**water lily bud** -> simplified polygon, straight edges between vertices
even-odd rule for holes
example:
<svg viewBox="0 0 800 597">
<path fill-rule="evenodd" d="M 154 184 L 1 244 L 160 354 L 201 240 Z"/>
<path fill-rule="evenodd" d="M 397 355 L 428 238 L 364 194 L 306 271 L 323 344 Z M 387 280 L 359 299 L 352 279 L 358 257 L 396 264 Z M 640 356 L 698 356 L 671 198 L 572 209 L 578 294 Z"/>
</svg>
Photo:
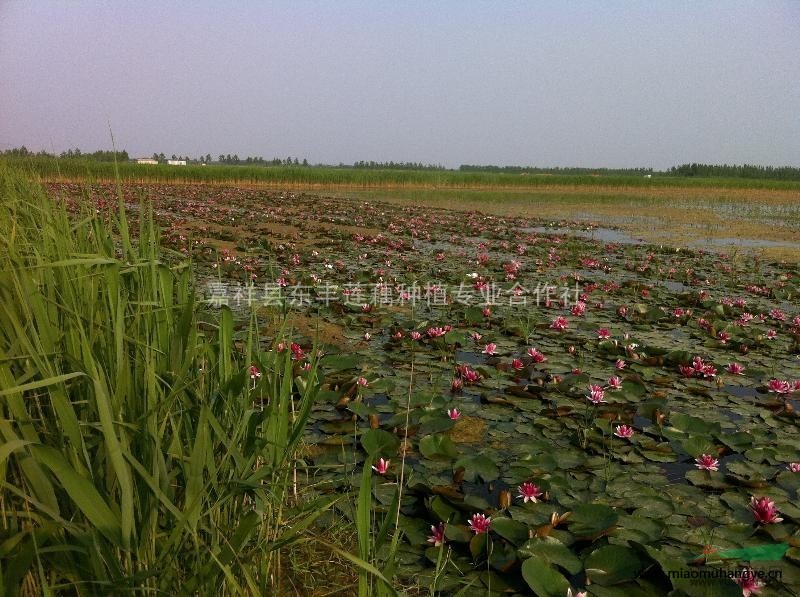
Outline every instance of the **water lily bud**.
<svg viewBox="0 0 800 597">
<path fill-rule="evenodd" d="M 502 490 L 499 495 L 499 505 L 500 509 L 506 509 L 510 507 L 512 503 L 512 497 L 511 493 L 507 490 Z"/>
</svg>

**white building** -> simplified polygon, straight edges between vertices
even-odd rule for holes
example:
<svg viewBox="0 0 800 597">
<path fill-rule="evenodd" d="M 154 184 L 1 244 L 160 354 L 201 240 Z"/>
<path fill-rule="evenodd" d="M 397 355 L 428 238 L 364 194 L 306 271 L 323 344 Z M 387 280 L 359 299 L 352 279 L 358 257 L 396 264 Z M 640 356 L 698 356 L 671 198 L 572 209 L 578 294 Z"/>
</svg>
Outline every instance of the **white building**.
<svg viewBox="0 0 800 597">
<path fill-rule="evenodd" d="M 137 164 L 142 164 L 157 165 L 158 161 L 154 159 L 150 158 L 137 158 L 136 161 Z"/>
<path fill-rule="evenodd" d="M 184 160 L 167 160 L 167 164 L 169 165 L 182 166 L 186 166 L 188 161 Z"/>
</svg>

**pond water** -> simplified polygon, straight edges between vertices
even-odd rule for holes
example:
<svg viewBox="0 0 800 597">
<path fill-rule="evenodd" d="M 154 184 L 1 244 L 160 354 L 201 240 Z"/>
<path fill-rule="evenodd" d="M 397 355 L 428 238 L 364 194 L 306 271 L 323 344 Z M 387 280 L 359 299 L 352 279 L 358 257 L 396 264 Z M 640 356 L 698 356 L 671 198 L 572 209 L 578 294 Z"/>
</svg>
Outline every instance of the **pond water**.
<svg viewBox="0 0 800 597">
<path fill-rule="evenodd" d="M 634 244 L 639 244 L 645 242 L 641 239 L 637 239 L 625 232 L 616 229 L 600 227 L 596 228 L 586 229 L 559 227 L 537 226 L 533 227 L 520 228 L 522 232 L 529 233 L 561 235 L 569 235 L 607 243 Z"/>
</svg>

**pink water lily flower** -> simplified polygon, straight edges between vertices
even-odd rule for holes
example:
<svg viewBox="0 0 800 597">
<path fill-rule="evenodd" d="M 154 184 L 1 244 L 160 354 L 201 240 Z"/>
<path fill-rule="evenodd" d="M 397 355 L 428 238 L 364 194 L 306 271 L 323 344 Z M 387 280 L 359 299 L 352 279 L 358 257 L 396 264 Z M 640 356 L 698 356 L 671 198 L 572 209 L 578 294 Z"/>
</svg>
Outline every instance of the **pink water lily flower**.
<svg viewBox="0 0 800 597">
<path fill-rule="evenodd" d="M 491 356 L 495 354 L 497 346 L 495 343 L 489 343 L 487 344 L 486 344 L 484 349 L 482 352 L 487 355 Z"/>
<path fill-rule="evenodd" d="M 569 323 L 567 319 L 563 316 L 559 316 L 551 323 L 550 328 L 558 330 L 564 330 L 569 327 Z"/>
<path fill-rule="evenodd" d="M 592 403 L 596 404 L 600 404 L 605 402 L 604 397 L 605 393 L 602 387 L 598 385 L 589 385 L 589 394 L 587 397 Z"/>
<path fill-rule="evenodd" d="M 628 364 L 622 359 L 617 359 L 615 363 L 615 367 L 617 370 L 621 370 L 625 368 Z"/>
<path fill-rule="evenodd" d="M 433 544 L 434 547 L 438 547 L 442 546 L 445 542 L 445 535 L 444 537 L 445 528 L 444 523 L 441 522 L 437 525 L 431 525 L 431 535 L 428 537 L 427 542 Z"/>
<path fill-rule="evenodd" d="M 610 389 L 614 390 L 618 390 L 622 388 L 622 380 L 617 376 L 613 376 L 608 379 L 607 385 Z"/>
<path fill-rule="evenodd" d="M 706 454 L 702 454 L 700 457 L 696 458 L 696 462 L 695 466 L 701 470 L 714 471 L 718 471 L 719 463 L 718 459 L 714 458 L 710 455 Z"/>
<path fill-rule="evenodd" d="M 757 498 L 752 495 L 749 506 L 756 522 L 760 524 L 773 524 L 781 522 L 784 519 L 778 516 L 778 511 L 773 501 L 767 497 L 763 497 Z"/>
<path fill-rule="evenodd" d="M 517 371 L 524 369 L 524 364 L 522 360 L 518 358 L 514 358 L 511 363 L 511 368 Z"/>
<path fill-rule="evenodd" d="M 793 462 L 788 465 L 788 469 L 792 472 L 796 473 L 800 473 L 800 462 Z"/>
<path fill-rule="evenodd" d="M 469 383 L 477 383 L 480 379 L 480 374 L 476 371 L 467 365 L 459 366 L 457 373 L 464 382 Z"/>
<path fill-rule="evenodd" d="M 571 588 L 568 588 L 567 595 L 567 597 L 587 597 L 587 592 L 585 591 L 577 591 L 577 590 L 573 593 Z"/>
<path fill-rule="evenodd" d="M 715 377 L 717 372 L 716 368 L 713 364 L 704 362 L 701 356 L 695 356 L 692 361 L 692 366 L 683 365 L 679 365 L 679 369 L 682 375 L 686 377 Z"/>
<path fill-rule="evenodd" d="M 634 429 L 627 425 L 622 424 L 622 425 L 617 426 L 614 435 L 620 438 L 627 439 L 634 435 Z"/>
<path fill-rule="evenodd" d="M 491 517 L 487 517 L 481 513 L 476 513 L 468 520 L 469 528 L 476 534 L 488 533 L 491 525 Z"/>
<path fill-rule="evenodd" d="M 537 485 L 529 482 L 525 482 L 518 487 L 518 497 L 525 503 L 532 501 L 533 503 L 537 503 L 538 499 L 543 493 Z"/>
<path fill-rule="evenodd" d="M 257 366 L 253 365 L 251 365 L 249 370 L 251 379 L 256 379 L 261 377 L 262 375 Z"/>
<path fill-rule="evenodd" d="M 597 335 L 598 339 L 607 339 L 611 337 L 611 335 L 610 331 L 606 328 L 601 328 L 597 330 Z"/>
<path fill-rule="evenodd" d="M 541 363 L 547 360 L 544 354 L 540 352 L 537 348 L 533 347 L 527 350 L 527 353 L 534 363 Z"/>
<path fill-rule="evenodd" d="M 376 465 L 372 466 L 372 469 L 380 475 L 384 475 L 388 471 L 390 463 L 390 460 L 381 458 L 377 461 Z"/>
<path fill-rule="evenodd" d="M 357 386 L 364 387 L 368 386 L 368 381 L 367 379 L 363 377 L 359 377 L 356 382 Z"/>
<path fill-rule="evenodd" d="M 412 340 L 417 341 L 421 339 L 422 335 L 419 331 L 413 330 L 410 334 L 410 338 L 411 336 Z"/>
<path fill-rule="evenodd" d="M 701 373 L 703 377 L 715 377 L 717 372 L 716 368 L 711 364 L 705 364 L 702 369 Z"/>
<path fill-rule="evenodd" d="M 571 309 L 571 314 L 575 316 L 582 316 L 585 312 L 586 306 L 585 302 L 578 301 Z"/>
<path fill-rule="evenodd" d="M 761 582 L 752 568 L 746 568 L 738 574 L 734 576 L 734 580 L 741 588 L 743 597 L 750 597 L 754 595 L 760 594 L 761 590 L 765 585 L 762 581 Z"/>
<path fill-rule="evenodd" d="M 768 391 L 772 393 L 786 394 L 791 392 L 791 386 L 788 381 L 775 379 L 771 379 L 768 383 Z"/>
<path fill-rule="evenodd" d="M 729 373 L 737 375 L 743 375 L 745 369 L 742 365 L 736 362 L 732 362 L 727 365 L 726 369 Z"/>
<path fill-rule="evenodd" d="M 463 382 L 461 378 L 457 377 L 452 380 L 451 385 L 451 392 L 457 392 L 463 389 Z"/>
<path fill-rule="evenodd" d="M 447 412 L 448 415 L 451 420 L 457 420 L 461 415 L 460 410 L 459 412 L 457 408 L 452 408 L 454 409 L 448 409 Z"/>
<path fill-rule="evenodd" d="M 305 352 L 299 344 L 295 343 L 290 343 L 290 349 L 292 353 L 292 360 L 302 360 L 305 356 Z"/>
</svg>

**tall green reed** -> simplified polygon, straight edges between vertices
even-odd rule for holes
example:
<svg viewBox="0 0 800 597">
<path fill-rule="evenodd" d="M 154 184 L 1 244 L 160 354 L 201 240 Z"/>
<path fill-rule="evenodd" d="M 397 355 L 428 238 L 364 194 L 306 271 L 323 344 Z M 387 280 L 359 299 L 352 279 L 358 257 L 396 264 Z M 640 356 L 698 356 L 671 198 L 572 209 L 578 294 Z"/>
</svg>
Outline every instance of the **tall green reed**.
<svg viewBox="0 0 800 597">
<path fill-rule="evenodd" d="M 93 594 L 128 591 L 193 593 L 212 589 L 222 594 L 275 593 L 281 586 L 280 549 L 304 538 L 304 532 L 338 497 L 326 496 L 304 501 L 291 498 L 300 442 L 319 386 L 315 361 L 310 372 L 301 372 L 287 353 L 261 348 L 255 320 L 243 334 L 235 330 L 232 313 L 224 307 L 216 316 L 206 312 L 193 292 L 191 264 L 168 262 L 159 245 L 159 234 L 149 203 L 140 202 L 138 224 L 128 221 L 120 193 L 116 212 L 104 214 L 85 204 L 73 214 L 19 174 L 2 167 L 0 174 L 0 479 L 0 583 L 7 595 L 34 588 L 41 593 Z M 250 383 L 249 367 L 254 362 L 263 372 L 254 389 Z"/>
</svg>

